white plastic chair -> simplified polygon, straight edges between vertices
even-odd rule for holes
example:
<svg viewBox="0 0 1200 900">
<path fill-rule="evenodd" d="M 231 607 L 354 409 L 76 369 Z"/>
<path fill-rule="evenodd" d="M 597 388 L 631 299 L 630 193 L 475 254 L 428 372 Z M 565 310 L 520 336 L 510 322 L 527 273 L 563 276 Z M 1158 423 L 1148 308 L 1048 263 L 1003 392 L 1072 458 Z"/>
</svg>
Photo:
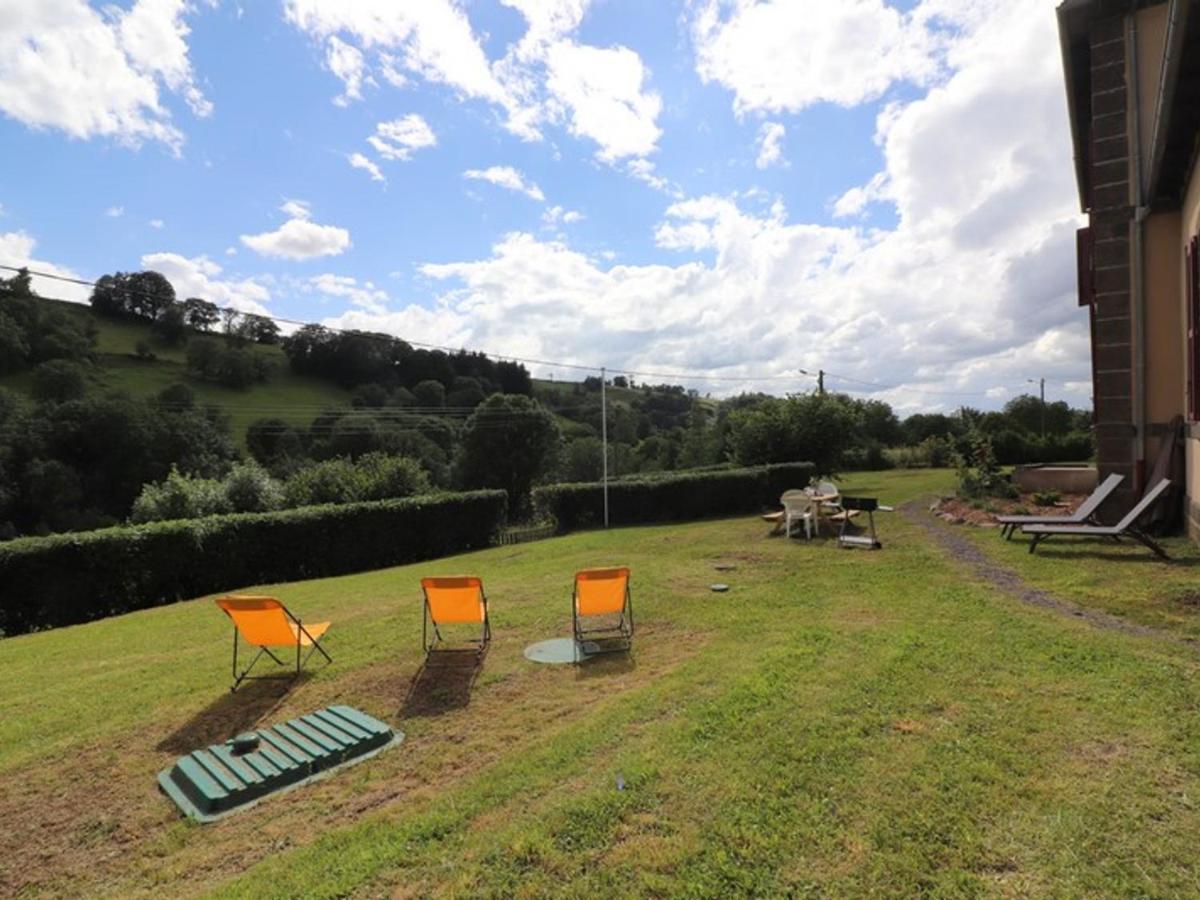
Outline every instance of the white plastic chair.
<svg viewBox="0 0 1200 900">
<path fill-rule="evenodd" d="M 802 491 L 790 491 L 781 496 L 781 502 L 784 507 L 784 528 L 786 536 L 791 537 L 793 523 L 803 523 L 806 539 L 811 539 L 815 526 L 816 509 L 812 498 Z"/>
</svg>

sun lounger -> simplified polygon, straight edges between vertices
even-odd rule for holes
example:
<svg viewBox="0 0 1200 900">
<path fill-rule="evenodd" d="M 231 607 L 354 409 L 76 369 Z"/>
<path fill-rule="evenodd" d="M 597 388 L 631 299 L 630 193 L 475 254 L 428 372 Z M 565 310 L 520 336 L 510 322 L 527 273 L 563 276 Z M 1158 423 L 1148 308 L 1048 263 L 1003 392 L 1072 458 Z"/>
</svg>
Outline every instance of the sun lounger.
<svg viewBox="0 0 1200 900">
<path fill-rule="evenodd" d="M 1124 479 L 1123 475 L 1114 473 L 1109 475 L 1080 505 L 1072 514 L 1057 516 L 1033 515 L 1014 515 L 998 516 L 997 521 L 1002 525 L 1001 533 L 1007 540 L 1019 526 L 1036 524 L 1067 525 L 1087 524 L 1100 525 L 1093 517 L 1098 509 Z"/>
<path fill-rule="evenodd" d="M 327 662 L 333 662 L 319 641 L 330 626 L 329 622 L 304 624 L 276 598 L 264 596 L 231 595 L 217 599 L 216 604 L 233 620 L 234 630 L 232 671 L 234 680 L 230 691 L 235 691 L 242 681 L 248 678 L 261 679 L 298 677 L 303 664 L 315 652 L 320 652 Z M 286 665 L 271 649 L 295 649 L 296 667 L 294 674 L 249 676 L 250 672 L 264 653 L 280 666 Z M 237 662 L 239 638 L 260 650 L 246 670 L 239 674 Z M 309 651 L 302 661 L 301 652 L 306 646 Z"/>
<path fill-rule="evenodd" d="M 424 598 L 423 631 L 423 646 L 427 654 L 443 639 L 440 626 L 457 623 L 466 624 L 478 624 L 480 628 L 480 637 L 471 641 L 477 644 L 481 654 L 490 642 L 491 633 L 487 599 L 480 578 L 472 576 L 443 576 L 423 578 L 421 582 Z M 431 625 L 433 636 L 428 635 Z"/>
<path fill-rule="evenodd" d="M 1022 528 L 1022 532 L 1031 536 L 1030 553 L 1035 551 L 1039 543 L 1053 536 L 1109 537 L 1118 540 L 1125 535 L 1136 540 L 1164 559 L 1169 558 L 1164 549 L 1141 529 L 1137 525 L 1138 520 L 1154 505 L 1171 486 L 1171 480 L 1164 478 L 1151 488 L 1120 522 L 1113 526 L 1083 525 L 1027 525 Z"/>
</svg>

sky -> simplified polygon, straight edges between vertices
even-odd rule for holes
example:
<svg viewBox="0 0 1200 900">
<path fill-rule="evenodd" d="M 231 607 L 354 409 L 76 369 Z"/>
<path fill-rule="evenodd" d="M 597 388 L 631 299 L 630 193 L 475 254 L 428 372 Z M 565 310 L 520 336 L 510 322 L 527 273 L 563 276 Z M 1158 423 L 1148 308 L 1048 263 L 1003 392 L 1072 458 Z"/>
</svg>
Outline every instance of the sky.
<svg viewBox="0 0 1200 900">
<path fill-rule="evenodd" d="M 828 388 L 886 400 L 903 412 L 997 407 L 1045 377 L 1047 398 L 1091 406 L 1087 320 L 1075 299 L 1074 231 L 1080 224 L 1053 0 L 663 0 L 144 0 L 90 4 L 82 0 L 0 0 L 0 262 L 92 279 L 109 272 L 154 269 L 169 277 L 178 294 L 290 319 L 388 332 L 410 340 L 548 361 L 533 373 L 573 381 L 586 374 L 565 365 L 602 366 L 640 381 L 676 381 L 705 393 L 810 391 L 821 368 Z M 43 279 L 34 284 L 42 295 L 85 301 L 89 290 Z"/>
</svg>

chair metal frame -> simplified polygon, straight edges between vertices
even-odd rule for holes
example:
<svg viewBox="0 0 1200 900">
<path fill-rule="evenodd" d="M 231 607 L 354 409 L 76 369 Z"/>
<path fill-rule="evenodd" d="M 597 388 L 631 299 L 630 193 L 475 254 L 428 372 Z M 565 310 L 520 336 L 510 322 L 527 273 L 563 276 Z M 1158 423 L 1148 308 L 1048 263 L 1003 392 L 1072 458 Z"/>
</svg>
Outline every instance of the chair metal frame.
<svg viewBox="0 0 1200 900">
<path fill-rule="evenodd" d="M 440 643 L 447 643 L 442 636 L 437 622 L 433 617 L 427 587 L 422 582 L 423 606 L 423 615 L 422 644 L 424 651 L 427 655 Z M 491 635 L 489 604 L 482 579 L 477 579 L 479 583 L 479 590 L 483 613 L 480 637 L 469 639 L 469 643 L 478 644 L 477 653 L 482 655 L 490 645 Z M 432 626 L 433 640 L 429 639 L 430 626 Z M 453 576 L 474 578 L 476 576 Z"/>
<path fill-rule="evenodd" d="M 248 642 L 252 647 L 257 646 L 259 651 L 246 669 L 239 674 L 237 664 L 240 639 L 240 631 L 237 622 L 229 612 L 222 607 L 222 611 L 229 615 L 233 623 L 232 684 L 229 692 L 234 693 L 244 680 L 294 680 L 300 676 L 303 668 L 315 652 L 319 652 L 326 659 L 326 665 L 332 663 L 332 658 L 317 639 L 312 636 L 304 626 L 300 618 L 296 616 L 283 604 L 275 598 L 261 598 L 274 600 L 287 618 L 296 628 L 296 667 L 294 672 L 289 674 L 259 675 L 249 675 L 264 654 L 280 666 L 288 665 L 265 645 L 258 645 Z M 308 638 L 311 643 L 308 653 L 302 656 L 303 645 L 301 639 L 301 635 Z M 240 599 L 232 596 L 224 599 Z"/>
<path fill-rule="evenodd" d="M 618 639 L 624 641 L 624 645 L 596 650 L 597 653 L 631 651 L 634 632 L 634 618 L 631 588 L 632 574 L 626 576 L 624 601 L 617 624 L 613 626 L 588 629 L 582 628 L 578 608 L 578 590 L 579 580 L 577 575 L 573 584 L 572 599 L 573 633 L 577 658 L 579 647 L 590 637 L 602 639 Z"/>
</svg>

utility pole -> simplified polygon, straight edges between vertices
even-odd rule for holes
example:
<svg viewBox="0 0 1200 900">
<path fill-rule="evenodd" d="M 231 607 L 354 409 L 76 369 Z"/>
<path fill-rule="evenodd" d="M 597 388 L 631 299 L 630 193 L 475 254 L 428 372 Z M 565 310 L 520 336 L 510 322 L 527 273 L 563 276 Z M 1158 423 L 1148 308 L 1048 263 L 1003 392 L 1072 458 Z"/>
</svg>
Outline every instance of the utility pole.
<svg viewBox="0 0 1200 900">
<path fill-rule="evenodd" d="M 603 366 L 601 370 L 602 432 L 602 449 L 603 459 L 602 463 L 603 495 L 604 527 L 609 528 L 608 464 L 607 432 L 606 395 L 606 371 Z"/>
<path fill-rule="evenodd" d="M 1046 412 L 1045 389 L 1045 378 L 1043 377 L 1035 381 L 1034 379 L 1027 379 L 1028 383 L 1039 383 L 1040 408 L 1040 424 L 1041 436 L 1044 441 L 1046 434 Z"/>
<path fill-rule="evenodd" d="M 818 390 L 819 394 L 824 395 L 825 391 L 824 378 L 825 380 L 825 374 L 824 370 L 819 370 L 818 375 Z"/>
</svg>

